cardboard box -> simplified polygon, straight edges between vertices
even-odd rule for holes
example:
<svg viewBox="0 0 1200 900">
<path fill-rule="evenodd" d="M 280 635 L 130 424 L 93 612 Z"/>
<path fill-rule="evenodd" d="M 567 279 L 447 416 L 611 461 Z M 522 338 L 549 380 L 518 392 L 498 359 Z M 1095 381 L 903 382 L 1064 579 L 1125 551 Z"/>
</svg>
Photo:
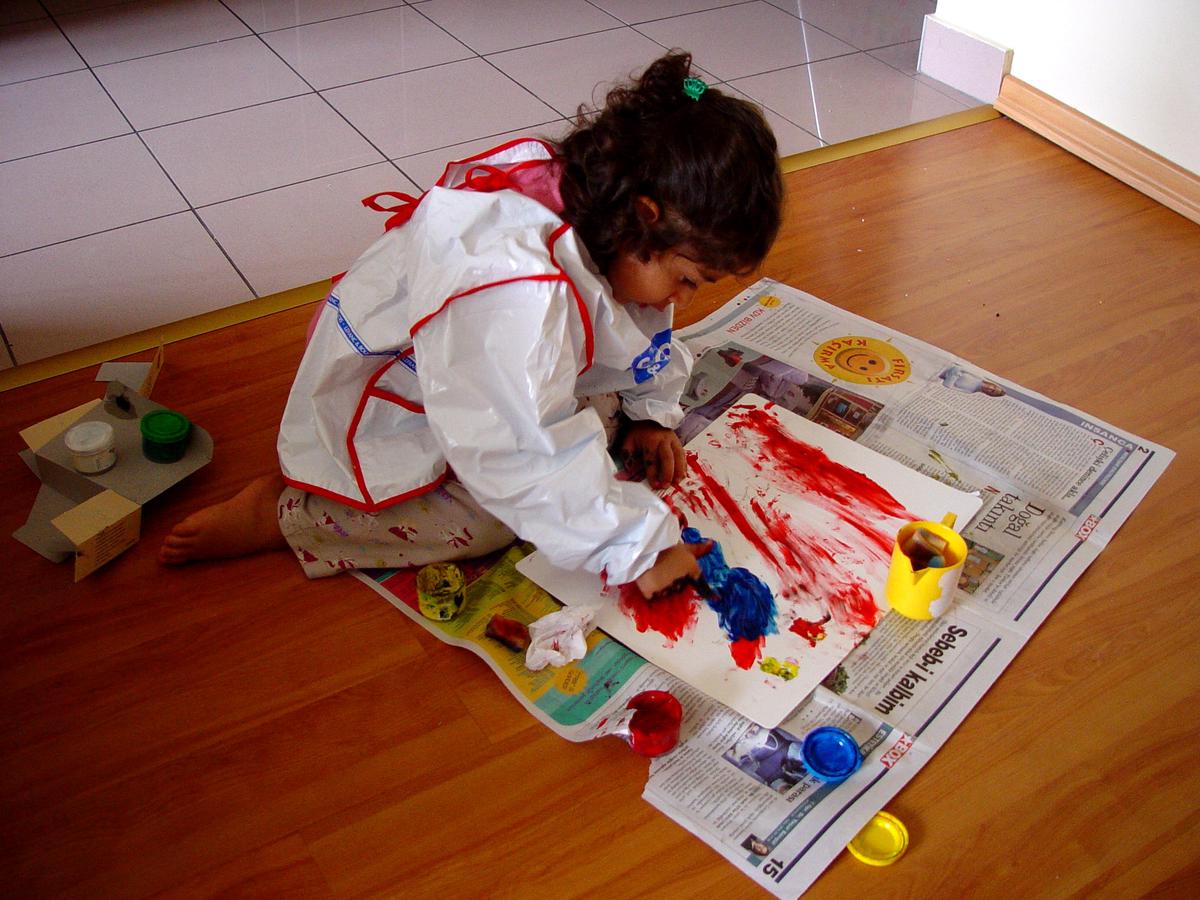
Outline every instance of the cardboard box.
<svg viewBox="0 0 1200 900">
<path fill-rule="evenodd" d="M 77 582 L 135 544 L 140 536 L 141 506 L 207 464 L 212 459 L 213 443 L 209 434 L 193 422 L 186 452 L 180 460 L 169 463 L 154 462 L 143 456 L 139 419 L 149 411 L 165 408 L 145 395 L 152 387 L 162 363 L 161 347 L 152 363 L 105 365 L 100 372 L 136 381 L 141 391 L 129 388 L 124 381 L 111 381 L 106 395 L 114 400 L 93 400 L 20 431 L 28 449 L 20 453 L 22 458 L 43 483 L 25 524 L 14 533 L 14 537 L 52 562 L 74 559 Z M 103 421 L 113 426 L 117 463 L 106 472 L 91 475 L 77 472 L 63 438 L 73 425 L 87 421 Z"/>
</svg>

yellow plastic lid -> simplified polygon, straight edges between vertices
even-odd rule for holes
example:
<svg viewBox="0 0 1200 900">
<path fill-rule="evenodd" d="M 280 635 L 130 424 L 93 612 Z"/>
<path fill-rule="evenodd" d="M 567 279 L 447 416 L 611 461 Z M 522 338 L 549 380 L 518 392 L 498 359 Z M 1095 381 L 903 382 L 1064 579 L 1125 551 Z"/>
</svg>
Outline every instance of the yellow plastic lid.
<svg viewBox="0 0 1200 900">
<path fill-rule="evenodd" d="M 909 841 L 907 829 L 899 819 L 887 812 L 879 811 L 848 844 L 848 849 L 854 857 L 866 864 L 876 866 L 885 866 L 894 863 L 905 853 Z"/>
</svg>

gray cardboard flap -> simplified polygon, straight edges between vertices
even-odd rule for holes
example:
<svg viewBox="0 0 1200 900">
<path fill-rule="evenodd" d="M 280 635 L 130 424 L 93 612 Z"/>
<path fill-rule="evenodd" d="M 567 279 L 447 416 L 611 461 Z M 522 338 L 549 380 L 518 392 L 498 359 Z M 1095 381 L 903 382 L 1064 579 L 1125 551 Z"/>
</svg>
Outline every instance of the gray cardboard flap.
<svg viewBox="0 0 1200 900">
<path fill-rule="evenodd" d="M 43 483 L 24 525 L 13 533 L 13 537 L 51 562 L 60 563 L 74 556 L 74 544 L 53 525 L 51 520 L 77 506 L 75 501 Z"/>
<path fill-rule="evenodd" d="M 75 471 L 70 453 L 65 446 L 65 432 L 55 436 L 38 450 L 39 466 L 43 479 L 61 493 L 74 497 L 81 503 L 104 490 L 110 490 L 140 505 L 145 503 L 207 464 L 212 459 L 213 443 L 208 433 L 193 423 L 190 441 L 184 457 L 176 462 L 162 463 L 149 460 L 143 455 L 139 418 L 147 412 L 165 407 L 131 391 L 127 396 L 134 406 L 137 416 L 131 419 L 118 418 L 111 415 L 99 404 L 79 418 L 78 422 L 101 421 L 109 423 L 113 427 L 117 462 L 113 468 L 101 474 L 85 475 Z"/>
</svg>

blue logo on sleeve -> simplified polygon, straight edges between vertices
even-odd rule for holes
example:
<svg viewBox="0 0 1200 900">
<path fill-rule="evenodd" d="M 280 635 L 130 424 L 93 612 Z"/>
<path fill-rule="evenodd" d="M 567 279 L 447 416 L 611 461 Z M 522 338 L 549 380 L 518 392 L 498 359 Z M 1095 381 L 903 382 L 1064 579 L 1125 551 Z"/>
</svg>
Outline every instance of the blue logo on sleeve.
<svg viewBox="0 0 1200 900">
<path fill-rule="evenodd" d="M 640 384 L 650 379 L 660 372 L 670 362 L 672 330 L 668 328 L 661 331 L 654 335 L 649 346 L 645 351 L 634 358 L 630 367 L 633 372 L 635 383 Z"/>
</svg>

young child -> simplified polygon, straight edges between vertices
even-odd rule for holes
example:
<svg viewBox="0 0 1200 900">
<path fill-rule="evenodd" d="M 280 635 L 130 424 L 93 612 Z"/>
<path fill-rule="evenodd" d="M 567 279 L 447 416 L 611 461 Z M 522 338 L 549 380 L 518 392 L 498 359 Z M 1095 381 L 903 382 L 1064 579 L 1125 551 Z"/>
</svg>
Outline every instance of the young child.
<svg viewBox="0 0 1200 900">
<path fill-rule="evenodd" d="M 413 566 L 484 555 L 519 538 L 533 542 L 553 564 L 603 574 L 610 584 L 634 582 L 648 596 L 681 577 L 700 574 L 694 557 L 706 548 L 681 543 L 678 520 L 645 483 L 618 479 L 610 445 L 658 488 L 682 478 L 686 459 L 672 428 L 683 418 L 678 400 L 690 373 L 690 355 L 671 339 L 672 311 L 689 303 L 699 284 L 759 265 L 779 230 L 782 189 L 775 139 L 757 109 L 690 76 L 690 54 L 675 52 L 655 61 L 634 83 L 611 90 L 603 110 L 586 117 L 557 145 L 520 140 L 448 167 L 438 185 L 417 199 L 400 194 L 387 230 L 336 284 L 315 325 L 283 415 L 278 444 L 282 475 L 258 479 L 230 501 L 200 511 L 177 525 L 159 551 L 166 564 L 291 546 L 310 578 L 354 568 Z"/>
</svg>

